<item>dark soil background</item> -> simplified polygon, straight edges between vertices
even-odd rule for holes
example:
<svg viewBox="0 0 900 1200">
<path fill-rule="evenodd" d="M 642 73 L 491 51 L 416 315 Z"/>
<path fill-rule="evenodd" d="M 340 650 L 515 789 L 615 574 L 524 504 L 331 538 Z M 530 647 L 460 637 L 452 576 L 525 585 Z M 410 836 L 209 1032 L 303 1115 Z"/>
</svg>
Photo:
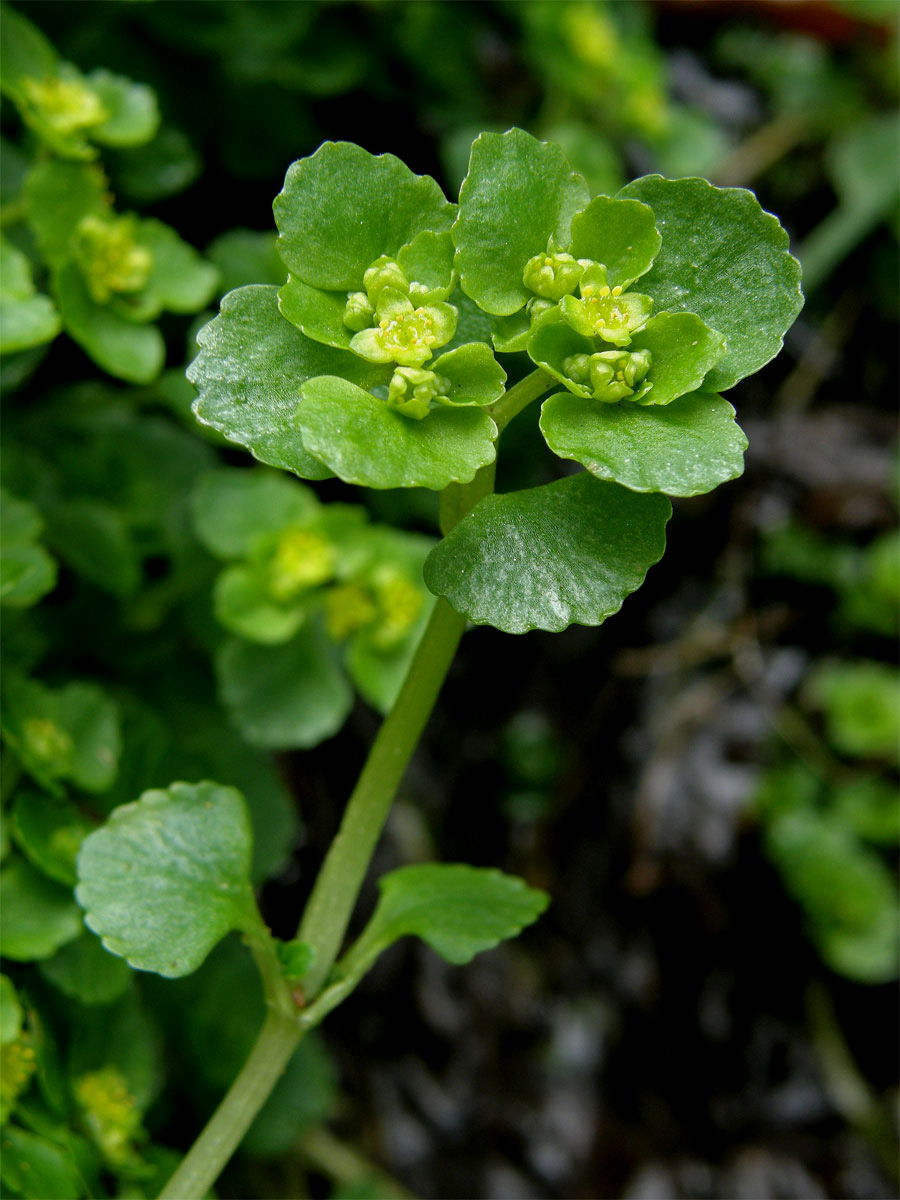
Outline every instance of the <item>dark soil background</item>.
<svg viewBox="0 0 900 1200">
<path fill-rule="evenodd" d="M 793 515 L 813 530 L 864 544 L 897 521 L 889 493 L 896 468 L 896 240 L 885 226 L 869 234 L 812 296 L 777 361 L 729 394 L 751 441 L 746 475 L 705 498 L 676 502 L 666 555 L 619 615 L 600 628 L 510 637 L 485 628 L 469 632 L 407 780 L 372 875 L 422 855 L 503 867 L 550 891 L 553 906 L 527 934 L 459 970 L 411 942 L 395 947 L 324 1029 L 340 1068 L 344 1101 L 333 1129 L 420 1197 L 740 1198 L 895 1197 L 889 1108 L 897 1093 L 896 988 L 853 984 L 827 971 L 805 935 L 803 919 L 765 855 L 750 804 L 761 769 L 785 753 L 780 715 L 815 660 L 829 652 L 893 660 L 888 640 L 834 630 L 835 597 L 825 589 L 757 573 L 759 540 L 774 518 Z M 234 67 L 191 33 L 217 5 L 62 2 L 19 4 L 81 66 L 101 63 L 159 87 L 167 120 L 189 132 L 206 165 L 194 186 L 153 210 L 196 246 L 235 226 L 271 228 L 271 204 L 288 163 L 332 136 L 393 153 L 454 189 L 439 151 L 453 124 L 538 123 L 545 83 L 522 54 L 520 9 L 506 4 L 444 4 L 460 28 L 459 44 L 437 44 L 417 57 L 395 34 L 404 12 L 431 6 L 378 3 L 324 5 L 305 53 L 352 42 L 368 63 L 347 93 L 310 95 Z M 743 77 L 723 77 L 709 49 L 729 23 L 777 37 L 789 23 L 818 39 L 847 72 L 869 44 L 883 50 L 887 31 L 855 5 L 800 4 L 657 4 L 651 19 L 672 80 L 706 81 L 711 110 L 725 92 L 761 125 L 772 117 L 769 98 Z M 276 934 L 290 930 L 377 723 L 360 705 L 340 738 L 285 762 L 307 827 L 294 871 L 267 887 L 263 903 Z M 822 165 L 823 141 L 812 138 L 751 182 L 799 243 L 835 203 Z M 505 488 L 540 481 L 554 469 L 534 429 L 513 427 Z M 237 1161 L 219 1183 L 221 1196 L 294 1195 L 279 1168 Z M 626 132 L 617 142 L 628 173 L 643 173 L 649 151 Z M 456 55 L 469 65 L 458 95 L 446 81 Z M 296 4 L 268 5 L 272 22 L 289 21 Z M 159 1134 L 174 1145 L 186 1136 L 183 1127 Z M 312 1193 L 328 1194 L 313 1166 Z M 422 525 L 412 506 L 400 518 Z"/>
</svg>

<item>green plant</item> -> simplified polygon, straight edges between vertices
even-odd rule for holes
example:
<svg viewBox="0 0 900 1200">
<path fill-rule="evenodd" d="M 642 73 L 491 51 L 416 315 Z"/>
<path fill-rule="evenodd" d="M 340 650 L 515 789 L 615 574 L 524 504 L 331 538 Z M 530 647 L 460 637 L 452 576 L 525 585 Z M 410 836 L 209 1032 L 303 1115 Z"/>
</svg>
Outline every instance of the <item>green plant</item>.
<svg viewBox="0 0 900 1200">
<path fill-rule="evenodd" d="M 193 972 L 228 931 L 240 932 L 257 962 L 268 1008 L 262 1031 L 224 1101 L 161 1195 L 203 1196 L 246 1131 L 307 1033 L 353 990 L 381 952 L 401 936 L 418 935 L 451 962 L 462 963 L 533 922 L 548 903 L 545 894 L 497 871 L 450 863 L 406 866 L 380 879 L 380 901 L 360 936 L 341 954 L 346 930 L 396 789 L 420 737 L 468 620 L 512 632 L 599 623 L 617 611 L 663 552 L 670 497 L 699 495 L 740 474 L 745 439 L 720 393 L 770 360 L 800 307 L 799 272 L 783 230 L 749 193 L 652 175 L 595 200 L 557 147 L 515 130 L 477 139 L 457 206 L 391 155 L 375 158 L 350 143 L 330 144 L 291 167 L 274 207 L 287 283 L 238 287 L 199 336 L 200 352 L 190 370 L 199 419 L 267 464 L 313 481 L 332 477 L 374 489 L 425 487 L 440 494 L 442 540 L 435 545 L 366 525 L 358 509 L 318 503 L 308 489 L 279 476 L 238 470 L 207 474 L 193 492 L 193 522 L 200 539 L 225 565 L 214 587 L 216 616 L 234 636 L 219 652 L 220 679 L 239 724 L 262 745 L 307 745 L 341 724 L 349 693 L 334 654 L 345 637 L 347 669 L 359 688 L 387 713 L 293 940 L 273 940 L 255 904 L 251 823 L 240 791 L 218 783 L 174 783 L 114 809 L 104 825 L 84 838 L 73 828 L 68 845 L 79 845 L 77 895 L 90 929 L 135 968 L 172 978 Z M 97 763 L 65 750 L 68 719 L 109 729 L 101 696 L 49 690 L 15 677 L 10 737 L 23 767 L 47 788 L 63 777 L 104 790 Z M 493 495 L 498 439 L 507 425 L 543 396 L 540 429 L 552 452 L 587 469 L 523 491 Z M 37 598 L 53 571 L 34 545 L 39 526 L 26 510 L 15 522 L 22 574 L 11 595 Z M 100 1142 L 126 1158 L 138 1127 L 116 1100 L 116 1080 L 94 1074 L 77 1091 L 89 1108 L 99 1093 L 118 1115 Z M 30 902 L 58 908 L 56 947 L 78 933 L 77 913 L 41 883 Z M 285 728 L 286 693 L 273 685 L 273 669 L 282 688 L 306 687 Z M 35 855 L 48 838 L 40 829 L 16 833 Z M 512 354 L 513 387 L 494 352 Z M 53 810 L 46 829 L 66 828 L 66 812 Z"/>
</svg>

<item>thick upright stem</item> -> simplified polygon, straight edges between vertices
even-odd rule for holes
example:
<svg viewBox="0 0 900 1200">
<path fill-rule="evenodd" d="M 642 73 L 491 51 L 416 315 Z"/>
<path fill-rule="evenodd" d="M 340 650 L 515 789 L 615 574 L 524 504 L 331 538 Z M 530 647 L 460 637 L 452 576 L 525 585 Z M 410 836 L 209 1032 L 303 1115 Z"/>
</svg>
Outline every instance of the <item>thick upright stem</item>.
<svg viewBox="0 0 900 1200">
<path fill-rule="evenodd" d="M 197 1200 L 207 1194 L 282 1074 L 301 1037 L 301 1030 L 296 1021 L 287 1019 L 278 1012 L 270 1011 L 250 1055 L 229 1091 L 189 1153 L 159 1195 L 159 1200 Z"/>
<path fill-rule="evenodd" d="M 441 599 L 436 605 L 398 699 L 381 728 L 346 809 L 343 821 L 321 868 L 297 934 L 316 949 L 316 960 L 303 985 L 308 999 L 318 992 L 339 952 L 351 914 L 397 788 L 431 712 L 464 630 L 466 620 Z"/>
</svg>

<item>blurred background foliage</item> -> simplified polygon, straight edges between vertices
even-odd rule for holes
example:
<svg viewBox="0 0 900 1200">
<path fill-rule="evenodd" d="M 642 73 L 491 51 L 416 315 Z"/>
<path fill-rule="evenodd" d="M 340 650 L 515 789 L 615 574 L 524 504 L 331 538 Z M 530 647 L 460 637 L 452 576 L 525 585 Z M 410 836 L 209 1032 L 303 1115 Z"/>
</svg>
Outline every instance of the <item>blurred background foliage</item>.
<svg viewBox="0 0 900 1200">
<path fill-rule="evenodd" d="M 151 1196 L 233 1077 L 260 1020 L 259 984 L 242 946 L 227 940 L 195 976 L 175 984 L 133 974 L 84 929 L 70 891 L 84 835 L 113 807 L 174 779 L 213 778 L 242 788 L 252 809 L 265 914 L 277 935 L 288 936 L 428 600 L 413 600 L 418 560 L 437 530 L 430 493 L 369 493 L 331 482 L 316 487 L 319 502 L 369 506 L 347 510 L 349 525 L 391 522 L 409 536 L 383 534 L 379 553 L 407 580 L 410 618 L 388 638 L 378 621 L 380 574 L 295 574 L 271 592 L 274 565 L 289 574 L 298 536 L 321 535 L 315 499 L 255 466 L 194 422 L 185 371 L 195 332 L 224 292 L 248 282 L 281 282 L 270 213 L 287 165 L 330 137 L 392 152 L 455 193 L 479 130 L 517 125 L 560 143 L 596 193 L 651 171 L 752 188 L 780 216 L 804 265 L 807 307 L 771 366 L 730 395 L 752 440 L 745 476 L 714 497 L 677 503 L 664 560 L 644 588 L 601 629 L 510 637 L 472 630 L 379 850 L 379 868 L 436 856 L 524 873 L 555 897 L 548 916 L 521 941 L 452 973 L 423 947 L 396 949 L 329 1024 L 322 1040 L 306 1042 L 218 1188 L 221 1196 L 890 1197 L 896 1194 L 899 555 L 897 534 L 898 10 L 893 0 L 18 0 L 2 16 L 7 48 L 21 16 L 40 30 L 29 50 L 52 79 L 81 88 L 82 123 L 62 124 L 46 93 L 22 87 L 9 49 L 2 69 L 4 858 L 1 1044 L 4 1196 Z M 552 461 L 524 421 L 504 441 L 501 489 L 551 478 Z M 115 243 L 133 275 L 118 293 L 97 283 L 96 237 Z M 230 526 L 266 534 L 267 542 L 217 544 L 203 496 L 224 504 Z M 351 585 L 362 625 L 322 622 L 330 592 Z M 156 230 L 156 268 L 174 262 L 164 287 L 130 253 L 145 229 Z M 79 241 L 55 238 L 64 196 Z"/>
</svg>

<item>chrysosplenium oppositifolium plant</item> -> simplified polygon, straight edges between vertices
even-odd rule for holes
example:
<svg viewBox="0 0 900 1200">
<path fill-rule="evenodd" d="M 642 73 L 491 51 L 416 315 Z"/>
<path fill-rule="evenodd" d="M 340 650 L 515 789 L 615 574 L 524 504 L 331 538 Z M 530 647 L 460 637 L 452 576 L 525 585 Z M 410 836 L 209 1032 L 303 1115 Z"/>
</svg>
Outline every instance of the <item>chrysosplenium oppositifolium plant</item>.
<svg viewBox="0 0 900 1200">
<path fill-rule="evenodd" d="M 200 352 L 190 369 L 198 418 L 266 463 L 311 481 L 332 477 L 371 488 L 426 487 L 440 492 L 441 539 L 424 559 L 424 583 L 438 599 L 320 871 L 294 942 L 275 944 L 258 912 L 250 886 L 250 830 L 240 795 L 228 786 L 175 784 L 123 807 L 82 844 L 78 895 L 90 927 L 135 967 L 174 977 L 192 971 L 228 930 L 242 930 L 263 974 L 270 1013 L 241 1075 L 163 1194 L 181 1197 L 203 1196 L 306 1032 L 349 993 L 385 947 L 406 933 L 420 936 L 451 962 L 463 962 L 537 919 L 548 899 L 518 879 L 461 865 L 409 865 L 380 880 L 381 901 L 359 938 L 340 956 L 348 921 L 397 786 L 430 712 L 467 620 L 512 632 L 600 623 L 617 611 L 663 552 L 670 496 L 697 496 L 740 474 L 746 441 L 722 392 L 772 359 L 801 305 L 798 268 L 781 225 L 746 190 L 718 190 L 702 179 L 641 178 L 613 197 L 594 197 L 558 148 L 516 129 L 477 138 L 457 205 L 395 158 L 332 142 L 291 166 L 274 208 L 287 284 L 238 288 L 199 335 Z M 366 584 L 375 605 L 378 573 L 335 575 L 343 517 L 309 505 L 292 535 L 233 549 L 216 595 L 220 618 L 246 637 L 274 629 L 268 617 L 257 626 L 260 605 L 280 604 L 277 617 L 290 632 L 302 620 L 348 623 L 341 586 Z M 540 429 L 551 452 L 582 467 L 549 484 L 503 495 L 493 495 L 494 466 L 503 429 L 541 397 Z M 510 354 L 520 375 L 524 351 L 533 366 L 508 391 L 501 356 Z M 207 495 L 203 518 L 210 544 L 216 540 L 215 505 Z"/>
</svg>

